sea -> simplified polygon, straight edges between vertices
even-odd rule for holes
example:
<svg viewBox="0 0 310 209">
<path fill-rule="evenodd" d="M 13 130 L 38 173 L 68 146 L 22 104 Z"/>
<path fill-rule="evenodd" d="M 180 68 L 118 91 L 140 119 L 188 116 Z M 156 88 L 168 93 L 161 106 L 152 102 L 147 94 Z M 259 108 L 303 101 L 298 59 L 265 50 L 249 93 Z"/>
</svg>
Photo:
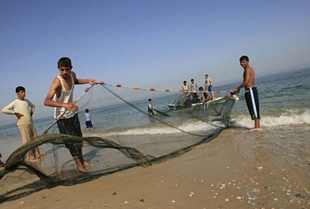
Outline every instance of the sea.
<svg viewBox="0 0 310 209">
<path fill-rule="evenodd" d="M 309 152 L 310 144 L 309 140 L 310 130 L 310 68 L 295 70 L 264 76 L 257 76 L 255 83 L 259 93 L 260 110 L 261 120 L 261 128 L 266 134 L 266 139 L 268 148 L 282 155 L 288 161 L 301 167 L 309 168 L 310 162 L 310 156 Z M 97 109 L 93 114 L 96 133 L 100 135 L 98 132 L 111 132 L 115 133 L 124 131 L 124 127 L 128 131 L 129 125 L 133 125 L 132 121 L 139 123 L 144 123 L 143 119 L 137 119 L 137 114 L 133 113 L 126 116 L 126 120 L 115 120 L 115 118 L 124 118 L 123 111 L 116 106 L 109 109 Z M 242 89 L 238 95 L 239 99 L 234 105 L 230 119 L 229 129 L 233 129 L 237 132 L 247 132 L 254 127 L 254 123 L 250 118 L 244 98 L 244 90 Z M 22 145 L 19 131 L 15 123 L 0 126 L 0 151 L 2 154 L 2 160 L 5 161 L 13 151 Z M 53 117 L 47 117 L 34 120 L 34 122 L 38 133 L 42 133 L 55 122 Z M 155 134 L 164 133 L 169 129 L 162 129 L 161 132 L 157 129 L 151 128 L 131 129 L 130 134 Z M 194 124 L 187 124 L 186 130 L 196 129 L 203 128 L 204 124 L 193 121 Z M 217 87 L 216 89 L 229 90 L 233 90 L 240 82 Z M 167 99 L 160 100 L 158 99 L 155 104 L 160 110 L 167 106 Z M 83 132 L 87 133 L 82 122 Z M 83 120 L 81 113 L 80 120 Z M 169 99 L 173 102 L 173 97 Z M 104 128 L 100 129 L 101 124 Z"/>
</svg>

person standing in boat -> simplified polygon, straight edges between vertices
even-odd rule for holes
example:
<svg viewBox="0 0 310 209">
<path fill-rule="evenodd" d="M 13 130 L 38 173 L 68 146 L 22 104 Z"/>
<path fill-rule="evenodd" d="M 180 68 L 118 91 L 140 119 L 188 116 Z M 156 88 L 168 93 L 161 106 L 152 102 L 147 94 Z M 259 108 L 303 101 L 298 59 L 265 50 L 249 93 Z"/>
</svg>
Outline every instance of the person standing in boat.
<svg viewBox="0 0 310 209">
<path fill-rule="evenodd" d="M 182 95 L 181 104 L 184 105 L 188 99 L 190 91 L 190 88 L 188 84 L 187 85 L 187 81 L 183 81 L 182 91 Z"/>
<path fill-rule="evenodd" d="M 207 73 L 206 75 L 205 73 L 205 90 L 210 92 L 211 96 L 212 101 L 213 100 L 215 99 L 213 89 L 213 85 L 212 80 Z"/>
<path fill-rule="evenodd" d="M 183 81 L 182 92 L 185 92 L 186 93 L 190 91 L 190 87 L 187 83 L 187 81 Z"/>
<path fill-rule="evenodd" d="M 198 90 L 198 86 L 196 82 L 195 83 L 194 79 L 191 79 L 191 82 L 189 86 L 191 91 L 196 90 Z"/>
<path fill-rule="evenodd" d="M 239 59 L 241 67 L 242 66 L 244 70 L 243 77 L 243 81 L 239 86 L 234 89 L 234 92 L 239 92 L 241 88 L 245 88 L 245 98 L 248 109 L 252 120 L 254 120 L 254 127 L 255 129 L 260 128 L 260 117 L 259 104 L 259 100 L 257 88 L 256 88 L 254 83 L 255 77 L 255 73 L 252 67 L 250 67 L 249 63 L 249 59 L 247 56 L 243 56 Z"/>
<path fill-rule="evenodd" d="M 195 83 L 194 79 L 191 79 L 191 83 L 189 84 L 190 90 L 190 91 L 192 94 L 192 101 L 195 103 L 199 102 L 197 91 L 198 91 L 198 86 L 196 82 Z"/>
</svg>

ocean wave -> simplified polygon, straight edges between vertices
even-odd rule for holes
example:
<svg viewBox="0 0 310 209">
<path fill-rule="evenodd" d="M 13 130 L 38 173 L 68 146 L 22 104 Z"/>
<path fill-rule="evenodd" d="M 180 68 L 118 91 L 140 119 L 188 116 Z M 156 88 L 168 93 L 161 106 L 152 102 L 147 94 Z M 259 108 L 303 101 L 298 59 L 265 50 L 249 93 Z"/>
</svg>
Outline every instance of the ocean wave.
<svg viewBox="0 0 310 209">
<path fill-rule="evenodd" d="M 261 118 L 260 122 L 262 127 L 272 127 L 290 125 L 310 125 L 310 109 L 305 109 L 303 110 L 299 109 L 296 109 L 292 110 L 286 110 L 281 113 L 277 116 L 270 114 L 261 114 Z M 248 114 L 242 114 L 232 119 L 232 124 L 234 124 L 233 127 L 242 127 L 253 128 L 254 123 L 251 119 Z"/>
<path fill-rule="evenodd" d="M 213 130 L 219 128 L 224 128 L 225 126 L 222 122 L 218 121 L 209 122 L 197 121 L 188 121 L 176 127 L 171 126 L 171 127 L 167 126 L 163 127 L 154 127 L 136 128 L 124 131 L 115 132 L 111 132 L 104 135 L 106 136 L 121 135 L 146 135 L 167 134 L 173 134 L 181 132 L 179 131 L 186 132 L 190 132 L 188 133 L 195 132 L 205 132 L 209 130 Z"/>
</svg>

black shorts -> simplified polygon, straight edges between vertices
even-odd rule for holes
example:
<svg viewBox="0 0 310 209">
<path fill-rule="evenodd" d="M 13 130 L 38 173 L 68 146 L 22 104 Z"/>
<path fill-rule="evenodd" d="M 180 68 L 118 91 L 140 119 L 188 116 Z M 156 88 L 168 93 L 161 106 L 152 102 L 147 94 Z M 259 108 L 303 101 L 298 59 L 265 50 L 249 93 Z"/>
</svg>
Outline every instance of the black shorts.
<svg viewBox="0 0 310 209">
<path fill-rule="evenodd" d="M 255 119 L 260 119 L 259 103 L 258 92 L 255 86 L 251 88 L 245 90 L 245 98 L 249 113 L 253 121 Z"/>
<path fill-rule="evenodd" d="M 66 134 L 68 135 L 82 137 L 82 134 L 79 119 L 77 114 L 75 114 L 72 118 L 64 119 L 59 119 L 57 122 L 58 129 L 61 135 L 62 134 Z M 83 142 L 81 141 L 74 141 L 74 140 L 70 142 L 65 142 L 65 145 L 69 150 L 72 156 L 78 156 L 79 154 L 79 150 L 77 150 L 83 146 Z"/>
</svg>

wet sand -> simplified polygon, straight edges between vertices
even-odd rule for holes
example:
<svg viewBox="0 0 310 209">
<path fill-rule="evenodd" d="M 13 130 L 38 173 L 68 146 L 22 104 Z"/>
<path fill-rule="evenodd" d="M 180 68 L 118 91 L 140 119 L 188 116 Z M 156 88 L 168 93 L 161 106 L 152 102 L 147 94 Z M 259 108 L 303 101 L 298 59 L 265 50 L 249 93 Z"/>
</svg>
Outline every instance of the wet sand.
<svg viewBox="0 0 310 209">
<path fill-rule="evenodd" d="M 141 209 L 148 208 L 152 209 L 163 208 L 167 209 L 182 208 L 200 209 L 233 208 L 243 209 L 256 208 L 274 209 L 281 208 L 297 208 L 301 209 L 310 208 L 310 188 L 309 167 L 302 167 L 294 165 L 284 160 L 280 153 L 275 150 L 268 149 L 265 131 L 254 131 L 229 129 L 224 131 L 215 140 L 197 147 L 182 155 L 165 161 L 147 168 L 137 167 L 100 177 L 92 181 L 71 186 L 60 186 L 50 189 L 45 189 L 13 201 L 8 201 L 1 204 L 1 209 L 41 208 L 48 209 L 57 208 L 61 209 L 74 208 L 128 208 Z"/>
</svg>

